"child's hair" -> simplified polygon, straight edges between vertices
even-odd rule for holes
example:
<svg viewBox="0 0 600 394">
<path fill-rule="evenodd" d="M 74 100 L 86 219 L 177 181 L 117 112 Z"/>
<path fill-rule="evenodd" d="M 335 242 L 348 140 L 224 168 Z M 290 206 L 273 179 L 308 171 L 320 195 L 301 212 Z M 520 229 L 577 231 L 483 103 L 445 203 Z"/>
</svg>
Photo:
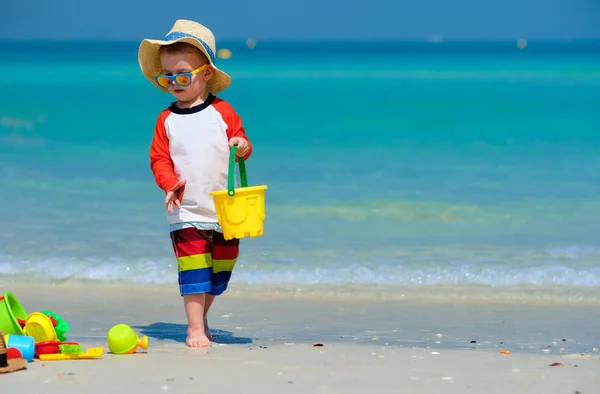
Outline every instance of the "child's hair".
<svg viewBox="0 0 600 394">
<path fill-rule="evenodd" d="M 209 63 L 207 57 L 195 46 L 185 42 L 178 42 L 168 45 L 164 45 L 160 47 L 160 54 L 166 53 L 170 54 L 183 53 L 195 53 L 199 55 L 204 62 Z"/>
</svg>

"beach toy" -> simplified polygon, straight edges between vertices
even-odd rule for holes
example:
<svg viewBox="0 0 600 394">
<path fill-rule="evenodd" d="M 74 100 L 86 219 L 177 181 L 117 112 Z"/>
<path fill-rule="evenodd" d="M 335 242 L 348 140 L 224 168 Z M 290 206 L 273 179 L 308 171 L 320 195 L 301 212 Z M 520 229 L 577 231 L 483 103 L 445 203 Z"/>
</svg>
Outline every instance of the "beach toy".
<svg viewBox="0 0 600 394">
<path fill-rule="evenodd" d="M 71 355 L 77 355 L 82 354 L 84 353 L 81 346 L 78 344 L 67 344 L 61 343 L 63 344 L 58 345 L 60 354 Z"/>
<path fill-rule="evenodd" d="M 237 149 L 237 145 L 234 145 L 230 152 L 228 175 L 228 190 L 215 191 L 210 193 L 213 197 L 219 223 L 223 230 L 224 239 L 229 240 L 235 238 L 239 239 L 248 236 L 252 238 L 263 235 L 265 215 L 265 206 L 264 191 L 268 187 L 265 185 L 248 187 L 244 160 L 242 157 L 238 157 L 241 182 L 241 188 L 235 188 L 235 161 Z"/>
<path fill-rule="evenodd" d="M 12 354 L 10 359 L 8 356 L 8 349 L 6 345 L 4 337 L 4 333 L 0 330 L 0 373 L 7 373 L 12 372 L 26 368 L 28 363 L 27 360 L 20 358 L 12 358 Z M 4 388 L 2 392 L 6 392 Z"/>
<path fill-rule="evenodd" d="M 8 348 L 7 351 L 7 358 L 10 359 L 22 359 L 23 357 L 19 349 L 15 348 Z"/>
<path fill-rule="evenodd" d="M 39 342 L 56 341 L 57 337 L 56 332 L 52 323 L 49 317 L 40 312 L 31 312 L 27 317 L 25 325 L 25 333 L 30 336 L 34 338 L 35 342 Z"/>
<path fill-rule="evenodd" d="M 68 341 L 64 334 L 68 332 L 70 328 L 69 324 L 61 317 L 57 314 L 53 312 L 47 310 L 43 310 L 40 312 L 49 317 L 53 324 L 55 329 L 58 341 Z"/>
<path fill-rule="evenodd" d="M 133 354 L 139 346 L 143 349 L 148 349 L 148 337 L 144 336 L 140 338 L 131 327 L 125 324 L 117 324 L 110 329 L 107 336 L 109 350 L 115 354 Z"/>
<path fill-rule="evenodd" d="M 45 342 L 39 342 L 35 344 L 35 356 L 39 358 L 40 355 L 45 354 L 56 354 L 60 353 L 60 345 L 74 345 L 78 346 L 79 344 L 76 342 L 70 342 L 48 341 Z"/>
<path fill-rule="evenodd" d="M 0 330 L 6 334 L 10 334 L 25 335 L 24 331 L 19 323 L 19 320 L 23 320 L 27 318 L 27 313 L 16 297 L 11 293 L 7 291 L 0 298 Z"/>
<path fill-rule="evenodd" d="M 35 354 L 35 342 L 33 338 L 29 336 L 24 335 L 10 334 L 5 334 L 4 338 L 7 348 L 15 348 L 19 350 L 23 358 L 29 362 L 33 361 Z"/>
<path fill-rule="evenodd" d="M 38 357 L 42 361 L 48 361 L 69 360 L 73 360 L 94 359 L 99 358 L 103 355 L 104 347 L 97 347 L 95 348 L 88 348 L 85 353 L 84 351 L 67 354 L 61 354 L 63 353 L 55 354 L 43 354 Z"/>
</svg>

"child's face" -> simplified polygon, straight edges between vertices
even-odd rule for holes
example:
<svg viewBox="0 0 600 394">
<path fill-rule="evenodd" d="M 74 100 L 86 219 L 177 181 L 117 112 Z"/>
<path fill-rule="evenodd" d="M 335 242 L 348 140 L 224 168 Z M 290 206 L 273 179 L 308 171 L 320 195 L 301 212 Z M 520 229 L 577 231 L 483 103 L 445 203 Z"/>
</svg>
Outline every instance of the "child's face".
<svg viewBox="0 0 600 394">
<path fill-rule="evenodd" d="M 184 72 L 191 72 L 197 69 L 207 62 L 198 54 L 194 52 L 180 52 L 176 53 L 162 53 L 160 57 L 163 73 L 169 75 L 173 75 Z M 206 89 L 207 83 L 212 76 L 213 71 L 211 67 L 207 66 L 204 70 L 193 76 L 191 84 L 186 87 L 182 87 L 173 82 L 169 88 L 169 92 L 181 102 L 191 102 L 196 100 L 200 97 L 206 96 Z"/>
</svg>

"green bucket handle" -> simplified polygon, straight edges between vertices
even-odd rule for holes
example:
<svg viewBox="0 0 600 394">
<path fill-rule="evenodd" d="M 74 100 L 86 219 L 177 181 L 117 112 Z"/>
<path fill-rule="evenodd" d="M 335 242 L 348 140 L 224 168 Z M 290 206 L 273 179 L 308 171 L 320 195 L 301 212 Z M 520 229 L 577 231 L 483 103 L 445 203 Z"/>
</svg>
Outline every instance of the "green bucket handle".
<svg viewBox="0 0 600 394">
<path fill-rule="evenodd" d="M 237 145 L 234 145 L 230 151 L 229 165 L 228 174 L 228 195 L 232 197 L 235 196 L 235 164 L 237 153 Z M 240 169 L 241 187 L 243 188 L 248 186 L 247 181 L 247 177 L 246 173 L 245 164 L 243 157 L 238 157 L 239 171 Z"/>
</svg>

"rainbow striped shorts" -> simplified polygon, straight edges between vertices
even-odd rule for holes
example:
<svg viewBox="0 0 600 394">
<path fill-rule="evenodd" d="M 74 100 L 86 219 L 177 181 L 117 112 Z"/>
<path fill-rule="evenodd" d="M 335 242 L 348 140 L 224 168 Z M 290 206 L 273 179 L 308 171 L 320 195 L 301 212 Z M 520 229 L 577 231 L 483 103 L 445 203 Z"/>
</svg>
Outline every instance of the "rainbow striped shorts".
<svg viewBox="0 0 600 394">
<path fill-rule="evenodd" d="M 213 229 L 202 229 L 190 225 L 180 228 L 172 226 L 170 234 L 173 247 L 178 263 L 178 281 L 181 295 L 204 293 L 215 295 L 220 295 L 226 290 L 234 267 L 239 254 L 239 239 L 225 240 L 222 233 Z"/>
</svg>

